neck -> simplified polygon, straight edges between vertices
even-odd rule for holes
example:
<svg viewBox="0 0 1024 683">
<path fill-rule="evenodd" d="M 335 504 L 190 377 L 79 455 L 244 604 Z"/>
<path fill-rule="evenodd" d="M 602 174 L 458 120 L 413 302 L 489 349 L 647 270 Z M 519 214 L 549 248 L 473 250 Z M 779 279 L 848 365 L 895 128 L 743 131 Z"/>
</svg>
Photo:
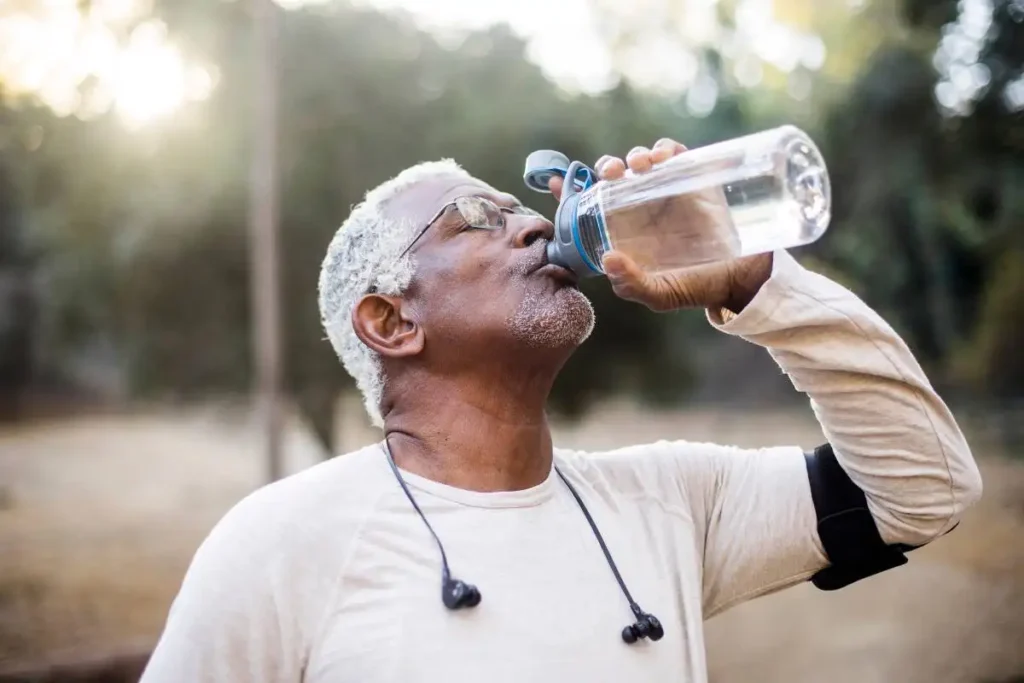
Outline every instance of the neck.
<svg viewBox="0 0 1024 683">
<path fill-rule="evenodd" d="M 483 492 L 520 490 L 539 485 L 549 476 L 552 463 L 552 442 L 544 407 L 554 378 L 548 374 L 510 373 L 501 375 L 440 376 L 420 371 L 407 374 L 394 388 L 385 420 L 386 439 L 398 466 L 407 471 L 458 488 Z"/>
</svg>

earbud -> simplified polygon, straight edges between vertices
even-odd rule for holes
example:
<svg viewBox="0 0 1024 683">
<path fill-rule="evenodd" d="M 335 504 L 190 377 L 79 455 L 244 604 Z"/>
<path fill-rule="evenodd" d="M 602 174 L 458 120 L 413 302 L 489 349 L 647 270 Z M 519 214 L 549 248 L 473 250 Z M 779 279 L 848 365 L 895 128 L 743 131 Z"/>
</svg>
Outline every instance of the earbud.
<svg viewBox="0 0 1024 683">
<path fill-rule="evenodd" d="M 466 607 L 474 607 L 480 603 L 481 598 L 481 594 L 477 588 L 472 584 L 468 584 L 460 580 L 447 578 L 443 581 L 442 590 L 442 597 L 444 605 L 451 610 L 457 610 Z"/>
<path fill-rule="evenodd" d="M 622 640 L 628 644 L 634 644 L 638 639 L 649 638 L 653 641 L 659 640 L 664 636 L 664 631 L 659 621 L 655 616 L 645 613 L 641 613 L 636 623 L 625 627 L 621 634 Z"/>
</svg>

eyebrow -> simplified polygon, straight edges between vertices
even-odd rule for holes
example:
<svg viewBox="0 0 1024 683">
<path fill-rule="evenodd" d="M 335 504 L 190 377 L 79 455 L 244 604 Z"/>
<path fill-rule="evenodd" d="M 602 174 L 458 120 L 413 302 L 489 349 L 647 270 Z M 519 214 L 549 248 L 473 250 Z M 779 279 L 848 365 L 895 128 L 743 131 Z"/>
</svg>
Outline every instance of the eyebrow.
<svg viewBox="0 0 1024 683">
<path fill-rule="evenodd" d="M 516 207 L 523 206 L 522 202 L 517 198 L 511 195 L 493 193 L 487 190 L 482 190 L 472 195 L 475 196 L 485 198 L 493 202 L 500 207 Z"/>
<path fill-rule="evenodd" d="M 525 206 L 519 199 L 511 195 L 500 193 L 496 193 L 481 187 L 478 191 L 461 195 L 463 197 L 476 197 L 486 199 L 494 203 L 501 208 L 516 208 Z M 456 198 L 452 198 L 445 206 L 444 210 L 437 214 L 435 220 L 439 222 L 443 221 L 452 214 L 453 204 Z"/>
</svg>

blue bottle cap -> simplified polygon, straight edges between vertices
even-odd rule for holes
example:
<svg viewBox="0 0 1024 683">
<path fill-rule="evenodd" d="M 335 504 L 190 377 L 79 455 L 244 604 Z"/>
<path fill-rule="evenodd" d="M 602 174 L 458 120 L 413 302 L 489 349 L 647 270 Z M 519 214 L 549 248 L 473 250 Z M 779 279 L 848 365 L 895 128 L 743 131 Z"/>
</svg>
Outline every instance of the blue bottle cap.
<svg viewBox="0 0 1024 683">
<path fill-rule="evenodd" d="M 537 150 L 529 155 L 526 160 L 524 175 L 524 183 L 532 190 L 543 193 L 551 193 L 547 186 L 550 179 L 556 175 L 563 177 L 568 169 L 570 162 L 567 156 L 557 151 L 551 150 Z"/>
</svg>

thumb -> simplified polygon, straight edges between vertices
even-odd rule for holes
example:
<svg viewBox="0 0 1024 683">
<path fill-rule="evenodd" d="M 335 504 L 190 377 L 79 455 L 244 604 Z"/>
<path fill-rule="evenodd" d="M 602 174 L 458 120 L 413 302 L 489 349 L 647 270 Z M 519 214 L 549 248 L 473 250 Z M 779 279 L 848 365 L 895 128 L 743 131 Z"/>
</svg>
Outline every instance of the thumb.
<svg viewBox="0 0 1024 683">
<path fill-rule="evenodd" d="M 548 187 L 551 192 L 557 201 L 560 201 L 564 182 L 563 178 L 557 175 L 553 175 L 548 182 Z"/>
</svg>

